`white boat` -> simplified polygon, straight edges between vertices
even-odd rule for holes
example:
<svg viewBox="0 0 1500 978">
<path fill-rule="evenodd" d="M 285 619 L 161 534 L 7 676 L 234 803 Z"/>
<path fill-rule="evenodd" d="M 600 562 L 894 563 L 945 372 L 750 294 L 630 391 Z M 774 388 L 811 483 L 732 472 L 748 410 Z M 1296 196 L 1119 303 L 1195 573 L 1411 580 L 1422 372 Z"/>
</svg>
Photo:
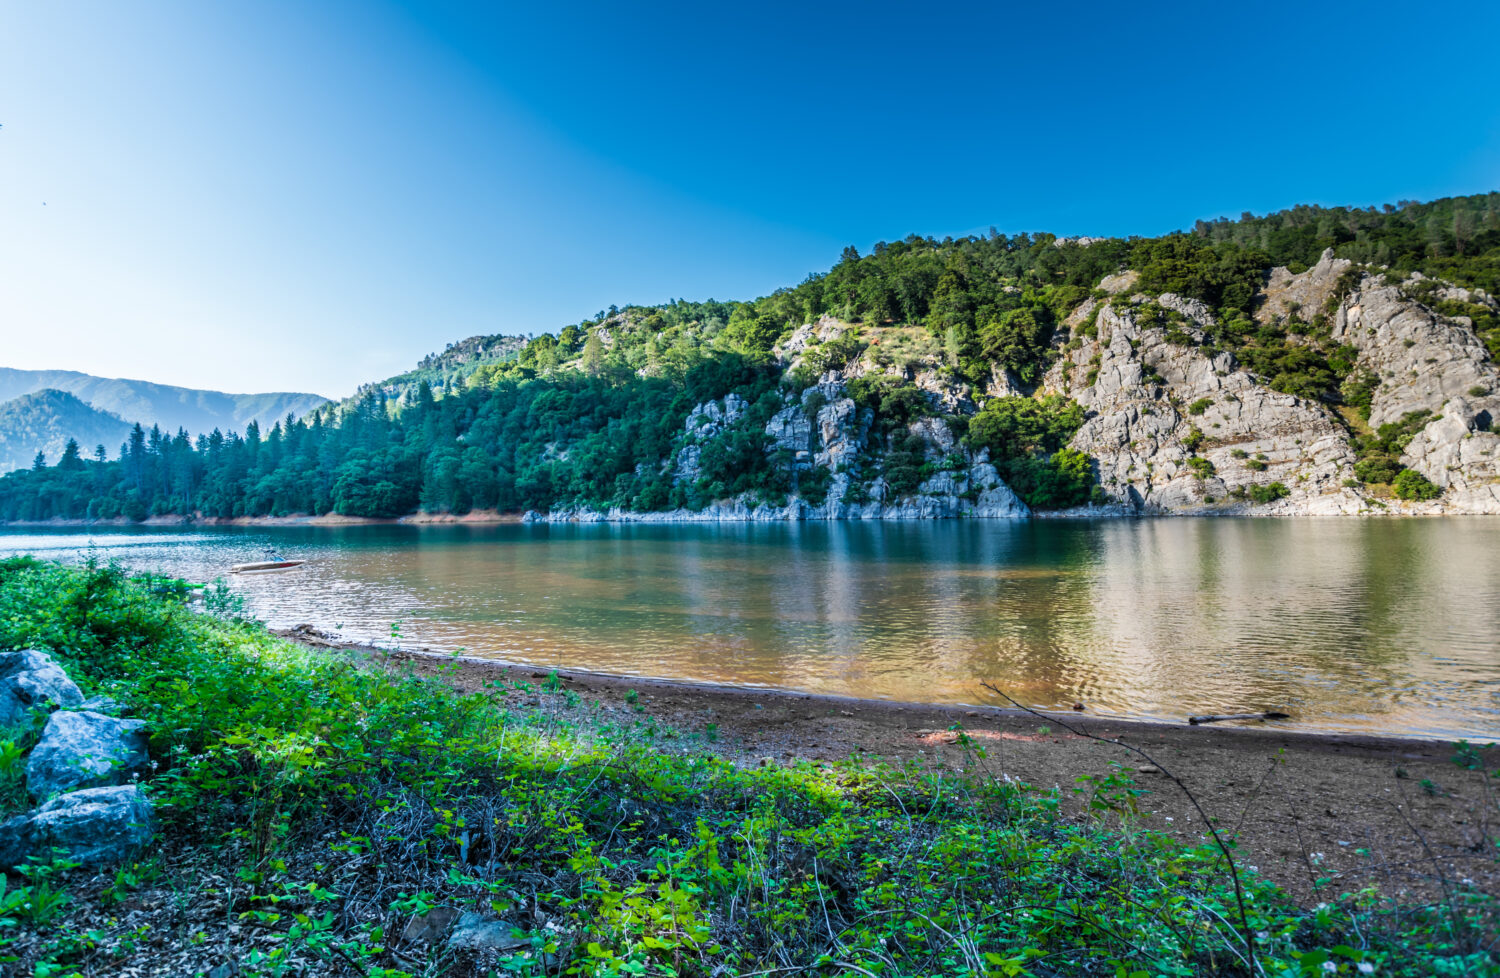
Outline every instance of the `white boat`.
<svg viewBox="0 0 1500 978">
<path fill-rule="evenodd" d="M 230 572 L 235 574 L 247 572 L 280 570 L 293 568 L 305 564 L 304 560 L 278 560 L 276 561 L 266 561 L 237 564 L 231 566 Z"/>
</svg>

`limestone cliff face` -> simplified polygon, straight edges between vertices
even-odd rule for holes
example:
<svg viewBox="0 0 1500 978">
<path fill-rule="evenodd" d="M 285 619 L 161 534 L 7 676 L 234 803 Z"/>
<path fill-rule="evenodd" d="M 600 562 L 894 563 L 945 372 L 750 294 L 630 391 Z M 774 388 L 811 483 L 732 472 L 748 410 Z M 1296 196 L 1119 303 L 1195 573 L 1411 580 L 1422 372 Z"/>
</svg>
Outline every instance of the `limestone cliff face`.
<svg viewBox="0 0 1500 978">
<path fill-rule="evenodd" d="M 1105 299 L 1095 321 L 1096 335 L 1067 352 L 1045 377 L 1044 390 L 1076 399 L 1089 414 L 1070 446 L 1096 458 L 1103 490 L 1114 502 L 1144 513 L 1190 513 L 1255 511 L 1344 513 L 1360 511 L 1362 500 L 1341 484 L 1353 474 L 1354 454 L 1342 428 L 1327 408 L 1259 385 L 1226 351 L 1207 356 L 1198 346 L 1211 313 L 1200 303 L 1167 294 L 1158 299 L 1160 306 L 1183 314 L 1187 324 L 1177 327 L 1192 339 L 1193 345 L 1172 344 L 1163 326 L 1140 326 L 1136 309 L 1145 299 Z M 1284 485 L 1290 495 L 1270 503 L 1257 504 L 1237 490 Z M 1079 326 L 1095 311 L 1090 302 L 1073 319 Z"/>
<path fill-rule="evenodd" d="M 859 519 L 864 520 L 908 520 L 964 517 L 1019 518 L 1029 515 L 1029 509 L 1002 480 L 983 452 L 971 455 L 961 449 L 942 418 L 923 418 L 912 423 L 908 432 L 921 439 L 926 460 L 941 468 L 906 495 L 894 492 L 886 481 L 879 446 L 871 436 L 872 415 L 850 399 L 836 370 L 774 415 L 765 427 L 769 452 L 785 452 L 800 482 L 822 470 L 828 473 L 827 489 L 820 500 L 794 494 L 782 505 L 758 502 L 748 495 L 714 502 L 702 510 L 647 511 L 564 509 L 544 514 L 527 514 L 527 520 L 555 522 L 720 522 Z M 704 441 L 718 436 L 745 413 L 745 401 L 732 395 L 720 401 L 697 405 L 686 422 L 688 440 L 676 453 L 674 481 L 697 479 Z"/>
<path fill-rule="evenodd" d="M 1135 279 L 1123 275 L 1104 280 L 1111 297 L 1087 302 L 1069 320 L 1078 331 L 1094 316 L 1095 335 L 1070 346 L 1045 378 L 1044 389 L 1074 398 L 1090 415 L 1070 445 L 1096 458 L 1103 488 L 1116 504 L 1140 512 L 1310 514 L 1399 513 L 1500 513 L 1500 435 L 1489 430 L 1500 413 L 1500 372 L 1466 318 L 1439 316 L 1421 296 L 1500 308 L 1487 294 L 1428 283 L 1418 274 L 1396 284 L 1327 253 L 1314 267 L 1296 276 L 1282 267 L 1271 272 L 1257 316 L 1265 323 L 1300 311 L 1332 309 L 1332 338 L 1359 351 L 1355 369 L 1377 378 L 1368 422 L 1373 429 L 1427 411 L 1432 418 L 1408 444 L 1400 461 L 1446 490 L 1436 501 L 1410 502 L 1378 497 L 1353 481 L 1355 455 L 1349 423 L 1324 404 L 1271 390 L 1246 371 L 1229 352 L 1205 353 L 1199 346 L 1213 314 L 1200 303 L 1174 296 L 1125 296 Z M 1139 324 L 1148 300 L 1183 317 L 1177 328 L 1191 343 L 1170 343 L 1165 326 Z M 1268 488 L 1279 482 L 1287 495 L 1264 503 Z"/>
<path fill-rule="evenodd" d="M 1104 277 L 1094 295 L 1068 318 L 1056 360 L 1034 392 L 998 368 L 976 385 L 955 376 L 937 342 L 920 327 L 860 326 L 826 317 L 795 329 L 774 351 L 788 371 L 828 362 L 829 350 L 839 350 L 838 368 L 824 369 L 818 383 L 785 402 L 764 427 L 768 452 L 784 459 L 801 491 L 775 505 L 746 496 L 716 501 L 700 511 L 653 512 L 562 510 L 534 519 L 655 522 L 814 519 L 905 519 L 1027 516 L 1028 508 L 1002 480 L 984 452 L 972 452 L 954 438 L 949 420 L 974 414 L 988 398 L 1062 394 L 1084 407 L 1086 420 L 1069 445 L 1093 458 L 1108 503 L 1061 515 L 1212 514 L 1314 515 L 1500 513 L 1500 434 L 1491 430 L 1500 413 L 1500 370 L 1466 317 L 1441 315 L 1435 307 L 1453 301 L 1500 311 L 1494 297 L 1413 276 L 1399 278 L 1355 266 L 1328 253 L 1306 272 L 1272 269 L 1255 315 L 1263 325 L 1321 315 L 1334 340 L 1357 353 L 1355 371 L 1373 385 L 1368 424 L 1421 423 L 1399 460 L 1445 490 L 1437 500 L 1406 503 L 1356 479 L 1356 431 L 1365 427 L 1354 411 L 1273 390 L 1234 357 L 1206 342 L 1217 326 L 1212 309 L 1179 295 L 1143 295 L 1133 270 Z M 919 388 L 936 415 L 912 422 L 907 433 L 920 441 L 925 481 L 902 494 L 891 489 L 887 440 L 874 433 L 875 418 L 849 397 L 848 382 L 873 375 Z M 677 448 L 660 466 L 678 485 L 699 480 L 704 448 L 743 420 L 750 405 L 733 395 L 697 406 L 688 416 Z"/>
<path fill-rule="evenodd" d="M 1360 350 L 1358 365 L 1380 379 L 1372 398 L 1370 422 L 1374 426 L 1402 420 L 1413 412 L 1428 412 L 1433 419 L 1415 435 L 1403 454 L 1402 462 L 1445 489 L 1444 495 L 1425 508 L 1443 512 L 1500 513 L 1500 435 L 1490 429 L 1500 413 L 1500 371 L 1474 332 L 1469 319 L 1444 317 L 1406 294 L 1411 285 L 1422 281 L 1420 274 L 1399 285 L 1387 285 L 1371 274 L 1361 275 L 1358 288 L 1339 304 L 1333 336 Z M 1433 291 L 1436 298 L 1456 300 L 1497 309 L 1495 300 L 1481 292 L 1442 287 Z M 1319 266 L 1339 264 L 1326 255 Z"/>
</svg>

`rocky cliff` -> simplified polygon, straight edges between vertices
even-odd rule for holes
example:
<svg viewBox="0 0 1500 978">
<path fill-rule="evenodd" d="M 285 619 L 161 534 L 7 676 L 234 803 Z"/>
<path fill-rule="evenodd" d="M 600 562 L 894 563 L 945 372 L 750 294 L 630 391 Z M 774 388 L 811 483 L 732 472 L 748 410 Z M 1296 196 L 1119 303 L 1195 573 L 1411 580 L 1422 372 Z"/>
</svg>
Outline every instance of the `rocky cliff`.
<svg viewBox="0 0 1500 978">
<path fill-rule="evenodd" d="M 647 512 L 566 509 L 527 516 L 535 520 L 735 521 L 1029 516 L 1030 511 L 984 451 L 955 436 L 988 399 L 1058 395 L 1083 407 L 1083 421 L 1067 446 L 1091 458 L 1105 503 L 1049 515 L 1152 514 L 1225 514 L 1308 515 L 1500 513 L 1500 434 L 1490 430 L 1500 410 L 1500 370 L 1475 332 L 1473 319 L 1453 310 L 1500 311 L 1494 297 L 1421 277 L 1389 274 L 1336 259 L 1330 251 L 1303 273 L 1272 269 L 1256 308 L 1256 320 L 1296 348 L 1310 329 L 1336 345 L 1363 401 L 1303 396 L 1276 389 L 1216 339 L 1226 334 L 1214 311 L 1192 298 L 1137 292 L 1139 277 L 1128 271 L 1107 276 L 1054 335 L 1055 358 L 1039 384 L 1029 387 L 998 367 L 982 384 L 965 381 L 946 362 L 941 345 L 921 328 L 856 325 L 826 317 L 793 330 L 774 350 L 786 373 L 821 369 L 816 383 L 790 395 L 763 426 L 765 450 L 791 471 L 795 490 L 784 501 L 743 494 L 694 510 Z M 748 423 L 750 404 L 732 395 L 700 404 L 689 414 L 675 452 L 660 463 L 677 484 L 698 479 L 704 452 Z M 850 395 L 860 377 L 915 387 L 928 411 L 896 431 L 878 431 L 874 412 Z M 1414 498 L 1399 498 L 1389 484 L 1369 481 L 1360 463 L 1383 430 L 1403 466 L 1430 483 Z M 895 479 L 895 445 L 905 452 L 906 479 Z"/>
<path fill-rule="evenodd" d="M 1232 353 L 1202 347 L 1212 314 L 1202 304 L 1168 294 L 1156 298 L 1158 305 L 1182 315 L 1172 341 L 1163 325 L 1142 326 L 1139 308 L 1148 302 L 1144 295 L 1090 301 L 1073 317 L 1076 326 L 1093 316 L 1093 334 L 1066 352 L 1047 375 L 1043 388 L 1075 399 L 1087 410 L 1087 420 L 1070 445 L 1096 459 L 1102 489 L 1115 502 L 1142 513 L 1204 513 L 1258 510 L 1279 512 L 1353 513 L 1365 507 L 1360 496 L 1342 483 L 1353 478 L 1354 453 L 1344 429 L 1329 408 L 1261 385 L 1237 364 Z"/>
<path fill-rule="evenodd" d="M 651 512 L 621 510 L 563 509 L 544 514 L 527 513 L 527 521 L 570 522 L 719 522 L 858 519 L 863 520 L 905 520 L 962 517 L 1018 518 L 1030 515 L 1026 504 L 1003 482 L 984 452 L 973 454 L 961 448 L 943 419 L 930 417 L 915 420 L 907 429 L 908 443 L 919 442 L 924 467 L 934 470 L 909 493 L 894 493 L 883 472 L 885 460 L 871 434 L 873 413 L 854 404 L 838 371 L 833 371 L 777 412 L 764 427 L 769 452 L 777 453 L 794 472 L 794 484 L 800 490 L 785 501 L 758 500 L 749 494 L 715 501 L 701 510 L 681 509 Z M 746 401 L 732 394 L 723 399 L 698 405 L 686 420 L 683 443 L 669 463 L 678 482 L 696 479 L 705 445 L 725 435 L 747 412 Z M 810 482 L 820 485 L 816 494 L 802 487 Z"/>
<path fill-rule="evenodd" d="M 1425 281 L 1420 274 L 1398 281 L 1326 255 L 1303 274 L 1273 269 L 1257 317 L 1266 324 L 1311 309 L 1332 309 L 1332 338 L 1358 352 L 1353 369 L 1372 383 L 1367 425 L 1373 429 L 1411 419 L 1419 424 L 1400 461 L 1444 490 L 1436 500 L 1402 500 L 1356 479 L 1356 437 L 1365 425 L 1350 411 L 1273 390 L 1236 361 L 1234 354 L 1203 345 L 1214 314 L 1201 304 L 1168 294 L 1154 297 L 1128 293 L 1129 281 L 1113 295 L 1084 303 L 1070 320 L 1079 337 L 1047 375 L 1045 389 L 1076 399 L 1090 414 L 1071 444 L 1098 460 L 1102 489 L 1116 502 L 1142 513 L 1354 514 L 1359 513 L 1500 513 L 1500 436 L 1489 430 L 1500 406 L 1498 369 L 1466 318 L 1442 316 L 1427 303 L 1435 299 L 1497 309 L 1493 296 Z M 1178 314 L 1163 323 L 1156 307 Z"/>
</svg>

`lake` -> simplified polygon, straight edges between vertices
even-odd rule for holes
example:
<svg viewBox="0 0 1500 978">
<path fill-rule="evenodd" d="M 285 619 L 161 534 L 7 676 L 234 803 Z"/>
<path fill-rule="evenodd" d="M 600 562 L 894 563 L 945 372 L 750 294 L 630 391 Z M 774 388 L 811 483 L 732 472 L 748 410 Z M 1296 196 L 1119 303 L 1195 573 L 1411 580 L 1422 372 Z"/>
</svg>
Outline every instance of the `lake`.
<svg viewBox="0 0 1500 978">
<path fill-rule="evenodd" d="M 228 578 L 251 614 L 277 627 L 309 622 L 356 640 L 378 641 L 563 668 L 936 703 L 997 703 L 978 683 L 988 679 L 1022 702 L 1049 709 L 1083 702 L 1090 713 L 1181 720 L 1188 714 L 1276 710 L 1292 714 L 1294 728 L 1492 740 L 1500 729 L 1500 520 L 1484 519 L 1183 519 L 680 525 L 570 525 L 0 529 L 0 553 L 26 552 L 76 563 L 89 556 L 204 581 L 226 576 L 230 563 L 262 559 L 268 547 L 310 563 L 290 572 Z"/>
</svg>

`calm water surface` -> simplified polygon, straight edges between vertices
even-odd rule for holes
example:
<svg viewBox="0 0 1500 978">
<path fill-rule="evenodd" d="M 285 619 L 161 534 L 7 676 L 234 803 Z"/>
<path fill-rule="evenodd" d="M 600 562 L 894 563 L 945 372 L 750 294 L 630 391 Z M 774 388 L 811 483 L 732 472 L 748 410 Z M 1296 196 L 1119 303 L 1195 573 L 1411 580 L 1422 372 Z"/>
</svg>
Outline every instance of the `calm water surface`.
<svg viewBox="0 0 1500 978">
<path fill-rule="evenodd" d="M 355 639 L 388 641 L 397 621 L 402 643 L 547 666 L 940 703 L 994 702 L 978 681 L 988 679 L 1030 705 L 1061 708 L 1082 700 L 1092 712 L 1181 720 L 1187 713 L 1282 710 L 1301 728 L 1489 739 L 1500 736 L 1500 520 L 1191 519 L 1079 522 L 971 521 L 695 526 L 390 526 L 179 529 L 0 530 L 0 553 L 22 551 L 75 562 L 88 555 L 204 581 L 225 575 L 230 563 L 261 558 L 268 545 L 311 563 L 292 572 L 231 578 L 253 615 L 279 627 L 308 621 Z"/>
</svg>

